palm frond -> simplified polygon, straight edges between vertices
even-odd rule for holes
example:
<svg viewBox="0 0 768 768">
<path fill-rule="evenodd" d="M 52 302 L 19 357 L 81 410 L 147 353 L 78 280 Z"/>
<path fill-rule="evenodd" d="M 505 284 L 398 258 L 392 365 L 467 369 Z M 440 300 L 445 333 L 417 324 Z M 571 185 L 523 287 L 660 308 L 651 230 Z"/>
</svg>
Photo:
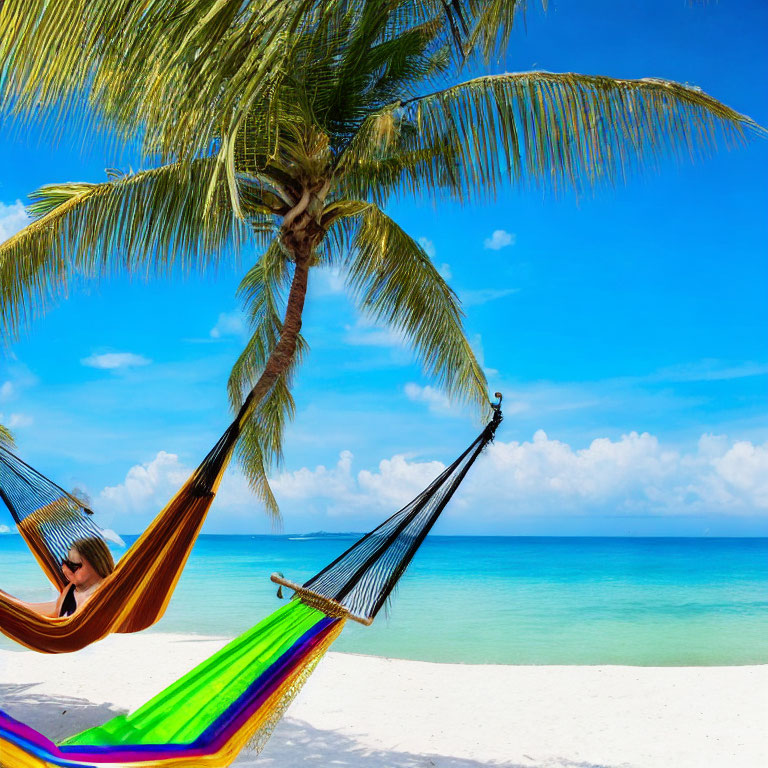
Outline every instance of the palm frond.
<svg viewBox="0 0 768 768">
<path fill-rule="evenodd" d="M 412 150 L 445 146 L 456 163 L 457 187 L 463 199 L 492 197 L 501 183 L 510 180 L 517 185 L 535 183 L 559 189 L 568 186 L 581 190 L 601 184 L 621 182 L 636 168 L 657 166 L 664 156 L 693 158 L 710 153 L 719 142 L 733 143 L 743 139 L 747 131 L 765 132 L 752 120 L 693 87 L 659 79 L 625 80 L 569 73 L 529 72 L 482 77 L 403 103 L 403 126 L 417 128 L 404 134 L 402 143 Z"/>
<path fill-rule="evenodd" d="M 8 448 L 13 448 L 15 444 L 15 441 L 12 433 L 10 429 L 1 424 L 0 425 L 0 446 Z"/>
<path fill-rule="evenodd" d="M 64 107 L 77 93 L 81 95 L 94 69 L 102 59 L 106 42 L 117 39 L 118 24 L 127 21 L 131 0 L 118 0 L 111 2 L 99 0 L 7 0 L 0 7 L 0 78 L 4 108 L 8 104 L 18 111 L 30 115 L 38 108 Z"/>
<path fill-rule="evenodd" d="M 464 333 L 462 322 L 462 313 L 458 299 L 442 278 L 421 246 L 375 205 L 369 204 L 359 216 L 360 221 L 346 265 L 348 285 L 363 313 L 403 334 L 415 351 L 426 372 L 450 397 L 471 405 L 483 416 L 487 415 L 489 402 L 485 376 Z"/>
<path fill-rule="evenodd" d="M 429 145 L 416 136 L 417 127 L 406 120 L 402 109 L 397 102 L 369 116 L 336 162 L 336 193 L 343 197 L 370 200 L 382 208 L 391 194 L 407 194 L 430 197 L 437 201 L 447 194 L 459 198 L 463 197 L 459 171 L 462 151 L 456 136 L 435 137 L 434 144 Z"/>
<path fill-rule="evenodd" d="M 216 205 L 206 207 L 211 161 L 197 161 L 190 164 L 175 164 L 122 177 L 100 184 L 73 183 L 47 186 L 33 194 L 30 209 L 38 218 L 0 246 L 0 298 L 2 302 L 2 321 L 6 330 L 15 332 L 52 299 L 66 290 L 67 282 L 77 278 L 103 276 L 119 271 L 142 274 L 167 273 L 175 269 L 205 268 L 214 264 L 229 245 L 235 248 L 247 235 L 244 227 L 236 221 L 228 204 L 226 189 L 220 185 Z M 272 232 L 271 217 L 253 213 L 250 231 Z"/>
<path fill-rule="evenodd" d="M 250 487 L 263 504 L 268 514 L 278 526 L 280 519 L 279 507 L 268 480 L 270 470 L 279 464 L 278 454 L 281 450 L 283 432 L 286 422 L 293 419 L 295 412 L 295 404 L 286 380 L 282 376 L 254 411 L 242 429 L 236 450 L 239 461 Z"/>
<path fill-rule="evenodd" d="M 0 7 L 0 101 L 26 120 L 39 120 L 41 108 L 49 115 L 48 126 L 56 126 L 75 115 L 88 115 L 89 127 L 105 125 L 134 141 L 139 128 L 145 155 L 167 162 L 207 155 L 226 136 L 232 137 L 254 107 L 276 119 L 287 102 L 279 96 L 283 80 L 304 68 L 303 79 L 324 71 L 332 73 L 335 92 L 345 88 L 337 69 L 357 77 L 354 64 L 358 50 L 375 60 L 388 46 L 402 49 L 408 40 L 431 24 L 432 38 L 440 42 L 444 21 L 443 4 L 438 0 L 401 0 L 387 5 L 367 0 L 272 0 L 244 3 L 239 0 L 154 0 L 150 4 L 123 0 L 6 0 Z M 388 75 L 379 83 L 393 82 L 395 58 L 389 55 Z M 273 144 L 278 138 L 277 126 L 269 121 Z M 337 56 L 333 51 L 340 46 L 347 48 Z M 310 91 L 321 82 L 316 77 Z"/>
<path fill-rule="evenodd" d="M 106 123 L 133 141 L 138 125 L 144 129 L 143 141 L 149 157 L 162 149 L 162 159 L 192 158 L 207 151 L 223 130 L 224 115 L 237 121 L 280 70 L 280 62 L 290 48 L 292 34 L 321 3 L 316 0 L 269 0 L 263 3 L 243 3 L 239 0 L 153 0 L 152 4 L 126 0 L 5 0 L 0 6 L 0 98 L 25 120 L 38 120 L 41 108 L 58 117 L 81 113 L 86 102 L 95 114 L 95 124 Z M 54 117 L 47 123 L 53 127 L 60 121 Z"/>
<path fill-rule="evenodd" d="M 499 55 L 507 48 L 515 23 L 526 12 L 527 0 L 470 0 L 466 2 L 459 0 L 452 0 L 445 5 L 450 8 L 449 12 L 457 13 L 466 5 L 468 18 L 464 46 L 465 55 L 469 56 L 476 51 L 488 62 L 495 56 Z M 548 4 L 546 0 L 540 0 L 545 11 Z"/>
<path fill-rule="evenodd" d="M 326 205 L 321 219 L 321 223 L 326 232 L 324 239 L 319 245 L 316 252 L 317 266 L 341 266 L 347 257 L 352 245 L 357 230 L 359 226 L 358 216 L 365 210 L 368 204 L 359 200 L 339 199 Z"/>
</svg>

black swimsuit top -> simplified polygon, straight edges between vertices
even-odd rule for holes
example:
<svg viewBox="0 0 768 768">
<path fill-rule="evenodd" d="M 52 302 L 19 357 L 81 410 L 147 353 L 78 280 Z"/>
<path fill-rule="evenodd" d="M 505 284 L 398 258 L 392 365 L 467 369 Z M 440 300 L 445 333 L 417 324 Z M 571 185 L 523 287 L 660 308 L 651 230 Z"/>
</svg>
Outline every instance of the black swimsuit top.
<svg viewBox="0 0 768 768">
<path fill-rule="evenodd" d="M 74 593 L 75 585 L 71 584 L 68 589 L 61 604 L 59 615 L 59 617 L 68 617 L 75 613 L 77 609 L 77 604 Z"/>
</svg>

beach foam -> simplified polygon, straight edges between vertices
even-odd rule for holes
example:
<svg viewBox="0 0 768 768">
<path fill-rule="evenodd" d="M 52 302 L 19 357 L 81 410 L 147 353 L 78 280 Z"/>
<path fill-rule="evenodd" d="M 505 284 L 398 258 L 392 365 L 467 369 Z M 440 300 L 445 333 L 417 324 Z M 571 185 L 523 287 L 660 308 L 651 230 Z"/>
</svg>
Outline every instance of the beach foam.
<svg viewBox="0 0 768 768">
<path fill-rule="evenodd" d="M 330 653 L 306 685 L 258 761 L 252 754 L 243 753 L 235 765 L 268 768 L 480 768 L 486 766 L 520 768 L 760 768 L 768 764 L 768 666 L 716 667 L 512 666 L 442 664 Z M 56 740 L 103 722 L 117 714 L 134 709 L 225 644 L 225 639 L 152 633 L 111 637 L 74 655 L 47 656 L 25 651 L 0 651 L 0 707 Z"/>
</svg>

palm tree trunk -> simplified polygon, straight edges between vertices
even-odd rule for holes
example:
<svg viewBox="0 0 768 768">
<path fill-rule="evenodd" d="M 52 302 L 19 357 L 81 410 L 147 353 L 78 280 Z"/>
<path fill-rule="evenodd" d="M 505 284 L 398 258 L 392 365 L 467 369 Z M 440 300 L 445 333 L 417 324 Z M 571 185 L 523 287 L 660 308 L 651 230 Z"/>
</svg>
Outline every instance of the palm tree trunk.
<svg viewBox="0 0 768 768">
<path fill-rule="evenodd" d="M 262 374 L 244 401 L 238 414 L 237 421 L 241 428 L 258 403 L 262 401 L 282 375 L 288 371 L 296 353 L 298 338 L 302 325 L 302 317 L 308 282 L 312 248 L 307 243 L 307 247 L 295 248 L 294 253 L 295 269 L 289 292 L 283 324 L 278 342 L 268 357 Z"/>
</svg>

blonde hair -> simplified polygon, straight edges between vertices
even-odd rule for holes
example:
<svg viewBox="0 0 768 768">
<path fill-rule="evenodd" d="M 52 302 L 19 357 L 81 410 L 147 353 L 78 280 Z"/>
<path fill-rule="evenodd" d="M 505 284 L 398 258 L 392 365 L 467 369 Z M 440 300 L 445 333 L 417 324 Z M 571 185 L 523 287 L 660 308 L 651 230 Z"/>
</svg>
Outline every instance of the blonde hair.
<svg viewBox="0 0 768 768">
<path fill-rule="evenodd" d="M 101 578 L 106 578 L 114 569 L 114 561 L 111 553 L 105 542 L 101 538 L 95 537 L 80 538 L 74 541 L 71 546 L 79 552 L 81 556 L 88 561 Z"/>
</svg>

